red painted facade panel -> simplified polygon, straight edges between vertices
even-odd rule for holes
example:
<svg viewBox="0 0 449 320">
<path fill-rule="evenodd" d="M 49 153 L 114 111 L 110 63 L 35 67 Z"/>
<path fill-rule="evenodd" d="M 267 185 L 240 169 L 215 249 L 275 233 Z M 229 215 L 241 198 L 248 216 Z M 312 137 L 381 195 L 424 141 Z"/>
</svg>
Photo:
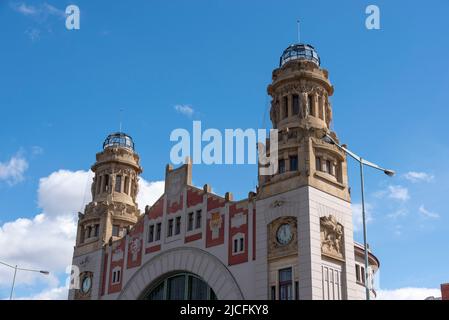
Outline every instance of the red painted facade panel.
<svg viewBox="0 0 449 320">
<path fill-rule="evenodd" d="M 442 300 L 449 300 L 449 283 L 447 284 L 442 284 L 441 287 L 442 296 Z"/>
<path fill-rule="evenodd" d="M 234 204 L 229 207 L 229 226 L 228 249 L 228 265 L 234 265 L 243 263 L 248 262 L 248 209 L 242 209 L 244 208 L 237 209 L 237 204 Z M 237 254 L 233 254 L 233 237 L 239 233 L 244 233 L 244 249 L 243 253 Z M 232 227 L 232 219 L 239 214 L 243 214 L 244 219 L 246 222 L 238 227 Z"/>
<path fill-rule="evenodd" d="M 202 203 L 203 201 L 203 197 L 204 191 L 200 190 L 197 190 L 192 188 L 188 188 L 187 193 L 187 207 L 192 207 Z"/>
<path fill-rule="evenodd" d="M 192 235 L 185 238 L 185 243 L 187 243 L 202 239 L 202 233 L 198 233 L 193 235 Z"/>
<path fill-rule="evenodd" d="M 161 245 L 159 245 L 155 246 L 146 248 L 145 253 L 148 254 L 160 251 L 161 249 Z"/>
<path fill-rule="evenodd" d="M 215 246 L 224 244 L 225 227 L 224 214 L 224 208 L 226 203 L 225 199 L 216 196 L 210 195 L 207 198 L 207 207 L 206 230 L 206 249 Z"/>
<path fill-rule="evenodd" d="M 108 294 L 116 293 L 121 291 L 122 287 L 124 263 L 124 257 L 126 237 L 114 243 L 113 246 L 112 251 L 110 259 L 109 281 L 108 288 Z M 113 273 L 114 269 L 120 270 L 120 277 L 119 282 L 113 283 Z"/>
<path fill-rule="evenodd" d="M 164 196 L 162 196 L 151 208 L 148 214 L 149 218 L 152 219 L 156 219 L 163 216 L 164 204 Z"/>
<path fill-rule="evenodd" d="M 131 230 L 128 237 L 129 241 L 128 242 L 128 246 L 127 267 L 128 269 L 137 267 L 141 265 L 142 261 L 143 236 L 144 226 L 144 220 L 142 217 Z"/>
<path fill-rule="evenodd" d="M 177 212 L 183 209 L 183 194 L 181 194 L 180 199 L 179 201 L 168 202 L 168 214 L 172 214 Z"/>
</svg>

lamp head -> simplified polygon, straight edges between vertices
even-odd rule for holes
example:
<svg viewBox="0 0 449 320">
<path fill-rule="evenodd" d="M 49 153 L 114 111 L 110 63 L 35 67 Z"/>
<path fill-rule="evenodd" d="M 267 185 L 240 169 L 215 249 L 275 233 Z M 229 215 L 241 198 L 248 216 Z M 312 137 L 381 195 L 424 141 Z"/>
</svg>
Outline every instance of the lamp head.
<svg viewBox="0 0 449 320">
<path fill-rule="evenodd" d="M 48 271 L 39 271 L 40 273 L 45 275 L 49 275 L 51 273 Z"/>
<path fill-rule="evenodd" d="M 384 172 L 387 176 L 392 177 L 395 175 L 395 171 L 386 169 L 385 171 L 384 169 Z"/>
</svg>

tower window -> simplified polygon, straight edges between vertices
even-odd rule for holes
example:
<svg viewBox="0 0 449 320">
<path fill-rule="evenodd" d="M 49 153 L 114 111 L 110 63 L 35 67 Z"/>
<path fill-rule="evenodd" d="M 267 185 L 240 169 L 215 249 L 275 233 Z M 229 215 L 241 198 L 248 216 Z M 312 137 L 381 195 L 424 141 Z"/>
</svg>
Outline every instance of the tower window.
<svg viewBox="0 0 449 320">
<path fill-rule="evenodd" d="M 322 171 L 321 160 L 319 157 L 316 157 L 316 170 L 318 171 Z"/>
<path fill-rule="evenodd" d="M 299 100 L 299 96 L 296 94 L 295 93 L 292 97 L 292 109 L 293 115 L 298 115 L 299 113 L 300 105 Z"/>
<path fill-rule="evenodd" d="M 154 238 L 154 225 L 150 225 L 152 226 L 149 226 L 149 230 L 148 241 L 149 243 L 153 242 Z"/>
<path fill-rule="evenodd" d="M 161 238 L 161 223 L 158 223 L 156 226 L 156 237 L 155 241 L 159 241 Z"/>
<path fill-rule="evenodd" d="M 355 267 L 356 271 L 356 281 L 359 282 L 361 281 L 360 271 L 360 267 L 357 263 Z"/>
<path fill-rule="evenodd" d="M 95 224 L 94 227 L 94 237 L 98 237 L 99 233 L 99 224 Z"/>
<path fill-rule="evenodd" d="M 188 231 L 189 231 L 193 230 L 194 218 L 194 213 L 192 212 L 188 214 Z"/>
<path fill-rule="evenodd" d="M 120 228 L 119 225 L 113 225 L 112 232 L 112 236 L 116 237 L 120 236 L 119 235 Z"/>
<path fill-rule="evenodd" d="M 314 97 L 313 95 L 309 95 L 308 98 L 308 109 L 309 113 L 311 116 L 315 116 L 314 103 Z"/>
<path fill-rule="evenodd" d="M 282 159 L 280 160 L 279 161 L 279 172 L 280 174 L 285 173 L 285 161 L 286 160 Z"/>
<path fill-rule="evenodd" d="M 175 233 L 176 235 L 180 234 L 181 226 L 181 217 L 179 216 L 180 217 L 176 217 Z"/>
<path fill-rule="evenodd" d="M 129 195 L 129 178 L 127 175 L 125 178 L 124 192 Z"/>
<path fill-rule="evenodd" d="M 109 175 L 105 175 L 104 178 L 104 187 L 103 192 L 108 192 L 109 188 Z"/>
<path fill-rule="evenodd" d="M 332 171 L 331 162 L 332 161 L 328 160 L 326 162 L 326 170 L 328 174 L 332 174 Z"/>
<path fill-rule="evenodd" d="M 282 300 L 293 300 L 292 275 L 292 268 L 289 268 L 285 269 L 279 270 L 279 299 Z"/>
<path fill-rule="evenodd" d="M 284 118 L 287 118 L 289 116 L 288 107 L 288 96 L 284 96 L 283 99 L 283 108 Z"/>
<path fill-rule="evenodd" d="M 198 210 L 196 213 L 196 229 L 201 228 L 202 213 L 201 210 Z"/>
<path fill-rule="evenodd" d="M 173 236 L 173 219 L 169 219 L 171 220 L 168 220 L 168 225 L 167 236 L 169 237 Z"/>
<path fill-rule="evenodd" d="M 298 169 L 298 157 L 296 156 L 291 156 L 290 159 L 290 171 L 297 171 Z"/>
<path fill-rule="evenodd" d="M 121 191 L 122 177 L 121 175 L 117 175 L 116 177 L 115 192 L 119 192 L 120 193 Z"/>
</svg>

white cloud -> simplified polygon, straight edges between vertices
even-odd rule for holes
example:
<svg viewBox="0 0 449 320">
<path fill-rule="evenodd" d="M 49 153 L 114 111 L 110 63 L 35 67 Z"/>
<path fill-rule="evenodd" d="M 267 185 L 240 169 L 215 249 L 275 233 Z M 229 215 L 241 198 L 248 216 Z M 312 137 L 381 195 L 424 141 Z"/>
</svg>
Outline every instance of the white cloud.
<svg viewBox="0 0 449 320">
<path fill-rule="evenodd" d="M 91 201 L 91 184 L 93 175 L 92 171 L 76 171 L 60 170 L 40 179 L 38 191 L 38 203 L 43 212 L 31 218 L 20 218 L 0 224 L 0 244 L 2 261 L 11 264 L 16 264 L 24 268 L 49 270 L 52 274 L 48 277 L 38 273 L 19 272 L 16 280 L 17 288 L 26 284 L 30 289 L 43 289 L 40 293 L 33 296 L 24 297 L 24 299 L 67 299 L 67 291 L 66 287 L 61 287 L 56 275 L 64 274 L 66 269 L 71 263 L 76 234 L 77 212 L 84 209 L 85 204 Z M 143 211 L 145 204 L 152 205 L 164 191 L 164 182 L 149 182 L 140 178 L 138 201 Z M 5 268 L 0 268 L 0 287 L 9 287 L 12 279 L 12 270 Z"/>
<path fill-rule="evenodd" d="M 13 4 L 11 5 L 14 10 L 26 16 L 30 16 L 37 15 L 39 12 L 39 10 L 35 7 L 31 5 L 28 5 L 24 3 L 19 3 L 21 4 Z"/>
<path fill-rule="evenodd" d="M 422 182 L 430 182 L 434 180 L 434 176 L 430 174 L 423 172 L 417 172 L 411 171 L 403 175 L 404 178 L 413 183 Z"/>
<path fill-rule="evenodd" d="M 23 181 L 25 172 L 28 168 L 28 163 L 25 158 L 19 155 L 14 156 L 8 161 L 4 163 L 0 162 L 0 182 L 5 180 L 8 184 L 13 185 L 19 182 Z"/>
<path fill-rule="evenodd" d="M 363 226 L 362 203 L 353 203 L 352 205 L 353 221 L 354 232 L 358 232 L 362 230 Z M 371 213 L 372 207 L 372 205 L 368 203 L 365 203 L 365 207 L 366 221 L 367 224 L 372 222 L 373 218 Z"/>
<path fill-rule="evenodd" d="M 37 18 L 42 21 L 42 20 L 46 20 L 49 16 L 55 16 L 61 18 L 65 18 L 65 13 L 64 11 L 53 6 L 47 3 L 46 2 L 37 6 L 29 5 L 23 2 L 21 3 L 11 3 L 11 8 L 22 15 Z"/>
<path fill-rule="evenodd" d="M 189 105 L 177 105 L 173 107 L 177 112 L 187 116 L 190 117 L 194 114 L 194 109 Z"/>
<path fill-rule="evenodd" d="M 432 212 L 428 210 L 423 206 L 425 205 L 421 205 L 419 208 L 419 212 L 424 216 L 428 218 L 435 219 L 436 219 L 440 218 L 440 215 L 438 213 Z"/>
<path fill-rule="evenodd" d="M 395 211 L 387 215 L 387 217 L 395 219 L 396 218 L 403 217 L 407 215 L 408 214 L 408 210 L 405 208 L 400 208 Z"/>
<path fill-rule="evenodd" d="M 441 292 L 439 289 L 421 288 L 416 288 L 408 287 L 404 288 L 389 290 L 379 290 L 377 300 L 424 300 L 427 298 L 432 296 L 437 297 L 441 297 Z"/>
<path fill-rule="evenodd" d="M 137 201 L 139 209 L 143 212 L 145 211 L 145 206 L 154 204 L 160 197 L 164 193 L 165 183 L 164 181 L 148 182 L 141 178 L 139 181 L 139 192 L 137 196 Z"/>
<path fill-rule="evenodd" d="M 388 186 L 388 188 L 389 193 L 388 196 L 389 198 L 401 201 L 405 201 L 404 202 L 410 199 L 409 193 L 407 188 L 403 187 L 399 185 L 392 185 Z"/>
</svg>

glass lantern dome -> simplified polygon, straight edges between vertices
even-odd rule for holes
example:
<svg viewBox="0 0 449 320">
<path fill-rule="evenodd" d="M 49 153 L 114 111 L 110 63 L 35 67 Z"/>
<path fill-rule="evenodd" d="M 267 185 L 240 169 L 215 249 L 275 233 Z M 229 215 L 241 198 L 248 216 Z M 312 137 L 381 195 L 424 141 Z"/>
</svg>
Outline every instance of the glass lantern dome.
<svg viewBox="0 0 449 320">
<path fill-rule="evenodd" d="M 105 149 L 111 147 L 117 147 L 126 148 L 130 149 L 134 151 L 134 147 L 135 147 L 132 137 L 126 134 L 121 132 L 117 132 L 117 133 L 110 134 L 106 139 L 103 144 L 103 149 Z"/>
<path fill-rule="evenodd" d="M 318 66 L 320 66 L 320 59 L 317 52 L 314 47 L 308 44 L 294 44 L 285 49 L 280 59 L 280 68 L 289 61 L 294 60 L 308 60 L 314 62 Z"/>
</svg>

